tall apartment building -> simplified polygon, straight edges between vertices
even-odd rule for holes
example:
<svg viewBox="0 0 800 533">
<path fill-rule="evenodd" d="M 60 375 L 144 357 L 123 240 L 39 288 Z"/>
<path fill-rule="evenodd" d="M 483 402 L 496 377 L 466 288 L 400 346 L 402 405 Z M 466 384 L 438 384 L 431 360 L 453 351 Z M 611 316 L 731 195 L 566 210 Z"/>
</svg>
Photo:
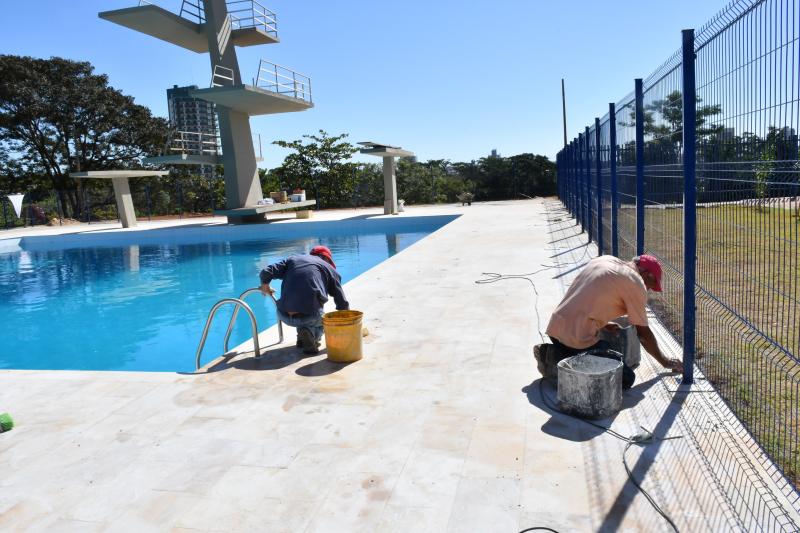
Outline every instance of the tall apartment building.
<svg viewBox="0 0 800 533">
<path fill-rule="evenodd" d="M 176 134 L 171 143 L 170 149 L 176 152 L 182 151 L 194 155 L 220 155 L 220 150 L 217 118 L 214 103 L 189 96 L 191 91 L 199 88 L 195 86 L 179 87 L 175 84 L 172 89 L 167 89 L 169 120 Z M 201 174 L 206 177 L 210 177 L 213 173 L 213 167 L 205 165 L 201 167 Z"/>
</svg>

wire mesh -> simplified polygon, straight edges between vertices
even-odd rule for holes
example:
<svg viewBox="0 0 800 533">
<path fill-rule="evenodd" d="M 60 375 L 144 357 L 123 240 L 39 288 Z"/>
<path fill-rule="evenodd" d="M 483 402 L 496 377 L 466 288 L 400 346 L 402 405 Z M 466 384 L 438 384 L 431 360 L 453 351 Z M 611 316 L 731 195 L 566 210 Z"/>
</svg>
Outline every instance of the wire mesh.
<svg viewBox="0 0 800 533">
<path fill-rule="evenodd" d="M 598 156 L 600 160 L 600 190 L 602 227 L 601 227 L 603 247 L 602 253 L 611 253 L 612 233 L 612 207 L 610 153 L 610 126 L 608 112 L 604 117 L 600 119 L 600 143 L 598 149 Z"/>
<path fill-rule="evenodd" d="M 674 56 L 645 81 L 643 87 L 644 129 L 644 229 L 645 253 L 655 256 L 661 262 L 664 272 L 662 283 L 663 293 L 651 295 L 650 305 L 661 321 L 666 324 L 677 339 L 681 339 L 683 324 L 683 225 L 684 208 L 682 199 L 683 191 L 682 139 L 683 135 L 682 96 L 681 92 L 682 72 L 679 56 Z"/>
<path fill-rule="evenodd" d="M 697 106 L 698 245 L 697 348 L 698 365 L 785 474 L 796 483 L 800 467 L 800 363 L 797 356 L 800 340 L 798 241 L 798 116 L 798 44 L 800 36 L 798 2 L 787 0 L 735 2 L 721 20 L 736 20 L 732 25 L 713 25 L 713 38 L 701 37 L 696 63 L 698 101 Z"/>
<path fill-rule="evenodd" d="M 636 256 L 637 222 L 644 222 L 644 251 L 657 257 L 664 267 L 663 294 L 651 298 L 650 306 L 680 346 L 685 317 L 683 306 L 684 210 L 697 209 L 696 364 L 741 422 L 741 433 L 749 432 L 768 457 L 762 465 L 784 489 L 796 510 L 800 510 L 796 489 L 800 473 L 800 231 L 800 5 L 800 0 L 733 0 L 695 35 L 696 117 L 693 127 L 696 135 L 696 205 L 684 206 L 682 58 L 680 49 L 643 81 L 643 120 L 644 214 L 637 218 L 635 97 L 630 94 L 616 104 L 616 159 L 619 257 Z M 562 153 L 566 183 L 561 199 L 585 225 L 596 219 L 596 194 L 602 199 L 604 252 L 610 251 L 610 188 L 608 130 L 612 125 L 605 116 L 601 124 L 599 146 L 595 147 L 592 127 Z M 752 468 L 732 446 L 712 435 L 695 435 L 719 465 L 731 475 L 732 464 L 748 475 Z M 592 190 L 595 165 L 591 157 L 600 157 L 601 190 Z M 755 505 L 755 496 L 741 495 L 738 506 Z M 590 237 L 597 242 L 597 230 L 590 229 Z M 774 530 L 791 530 L 779 524 Z"/>
<path fill-rule="evenodd" d="M 635 138 L 635 102 L 632 94 L 616 106 L 616 134 L 617 144 L 616 148 L 618 191 L 618 228 L 619 256 L 623 258 L 630 258 L 636 255 L 636 153 Z"/>
<path fill-rule="evenodd" d="M 587 130 L 586 137 L 587 141 L 586 158 L 587 199 L 588 204 L 587 215 L 588 217 L 587 226 L 590 238 L 593 242 L 598 242 L 597 211 L 598 204 L 597 200 L 598 196 L 598 192 L 596 186 L 596 161 L 598 148 L 596 142 L 595 127 L 593 126 Z"/>
</svg>

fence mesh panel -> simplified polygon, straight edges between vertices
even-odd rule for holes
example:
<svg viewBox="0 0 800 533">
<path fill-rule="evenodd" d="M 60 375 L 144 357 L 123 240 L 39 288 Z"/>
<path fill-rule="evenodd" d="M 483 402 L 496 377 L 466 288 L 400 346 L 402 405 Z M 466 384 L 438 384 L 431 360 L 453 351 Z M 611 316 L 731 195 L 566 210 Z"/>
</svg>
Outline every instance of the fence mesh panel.
<svg viewBox="0 0 800 533">
<path fill-rule="evenodd" d="M 594 123 L 558 155 L 561 199 L 597 242 L 602 231 L 603 253 L 610 253 L 612 239 L 616 236 L 620 258 L 636 256 L 638 228 L 644 228 L 644 252 L 658 257 L 664 269 L 663 293 L 651 297 L 650 306 L 680 346 L 686 317 L 684 306 L 684 215 L 696 210 L 696 362 L 703 375 L 737 416 L 742 434 L 749 433 L 769 458 L 763 465 L 799 506 L 796 487 L 800 473 L 800 166 L 798 135 L 800 113 L 800 0 L 733 0 L 695 35 L 695 124 L 683 124 L 683 67 L 680 49 L 642 82 L 643 136 L 636 140 L 636 94 L 628 95 L 616 104 L 616 120 L 612 123 L 606 115 L 600 123 L 600 143 L 595 142 Z M 696 205 L 684 205 L 683 127 L 695 130 Z M 742 466 L 742 459 L 725 444 L 725 435 L 697 434 L 692 437 L 722 464 Z M 642 150 L 643 190 L 637 190 L 637 146 Z M 616 160 L 617 198 L 612 198 L 610 156 Z M 611 206 L 618 205 L 617 236 L 611 233 Z M 754 496 L 740 495 L 739 506 L 756 506 Z M 597 195 L 601 199 L 602 227 L 597 228 Z M 719 476 L 736 477 L 736 469 L 721 469 Z M 596 157 L 600 160 L 600 189 L 597 185 Z M 610 146 L 610 128 L 614 129 L 617 144 Z"/>
</svg>

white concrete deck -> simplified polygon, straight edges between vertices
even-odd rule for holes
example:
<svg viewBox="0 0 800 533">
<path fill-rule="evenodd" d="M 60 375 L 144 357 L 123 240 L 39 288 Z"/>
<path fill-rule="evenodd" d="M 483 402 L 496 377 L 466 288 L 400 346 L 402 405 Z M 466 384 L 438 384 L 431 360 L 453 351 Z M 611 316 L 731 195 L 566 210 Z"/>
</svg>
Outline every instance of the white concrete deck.
<svg viewBox="0 0 800 533">
<path fill-rule="evenodd" d="M 551 411 L 542 403 L 537 370 L 531 354 L 551 311 L 580 265 L 594 254 L 555 201 L 530 200 L 454 206 L 410 208 L 404 216 L 461 212 L 464 216 L 348 283 L 345 289 L 354 308 L 363 310 L 370 334 L 365 340 L 365 359 L 347 366 L 329 364 L 323 356 L 303 357 L 293 348 L 294 333 L 287 327 L 287 343 L 259 362 L 245 354 L 202 375 L 114 372 L 0 371 L 0 411 L 11 412 L 18 427 L 0 436 L 0 530 L 117 531 L 167 530 L 306 532 L 395 531 L 511 532 L 542 525 L 560 531 L 667 531 L 671 530 L 627 479 L 621 460 L 624 443 L 590 426 Z M 644 426 L 660 436 L 684 436 L 627 452 L 635 476 L 683 531 L 791 530 L 798 522 L 794 492 L 780 493 L 771 479 L 778 479 L 713 394 L 674 393 L 676 378 L 664 377 L 644 354 L 637 385 L 625 398 L 625 409 L 612 421 L 614 429 L 628 436 Z M 523 279 L 476 286 L 482 272 L 534 273 L 537 295 Z M 377 210 L 320 212 L 316 220 L 380 212 Z M 187 339 L 189 359 L 197 339 Z M 145 222 L 131 232 L 156 227 Z M 264 332 L 265 340 L 276 338 L 275 330 Z M 709 461 L 698 449 L 717 455 Z"/>
</svg>

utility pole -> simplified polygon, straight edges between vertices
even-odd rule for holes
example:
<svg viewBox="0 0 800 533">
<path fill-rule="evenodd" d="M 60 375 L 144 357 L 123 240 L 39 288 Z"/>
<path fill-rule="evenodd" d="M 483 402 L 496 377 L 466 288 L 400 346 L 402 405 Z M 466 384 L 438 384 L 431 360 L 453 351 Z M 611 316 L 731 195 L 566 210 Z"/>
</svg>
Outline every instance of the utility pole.
<svg viewBox="0 0 800 533">
<path fill-rule="evenodd" d="M 567 135 L 566 114 L 565 91 L 564 79 L 562 77 L 561 81 L 562 103 L 562 108 L 563 130 L 563 139 L 564 147 L 568 146 L 567 145 Z"/>
</svg>

